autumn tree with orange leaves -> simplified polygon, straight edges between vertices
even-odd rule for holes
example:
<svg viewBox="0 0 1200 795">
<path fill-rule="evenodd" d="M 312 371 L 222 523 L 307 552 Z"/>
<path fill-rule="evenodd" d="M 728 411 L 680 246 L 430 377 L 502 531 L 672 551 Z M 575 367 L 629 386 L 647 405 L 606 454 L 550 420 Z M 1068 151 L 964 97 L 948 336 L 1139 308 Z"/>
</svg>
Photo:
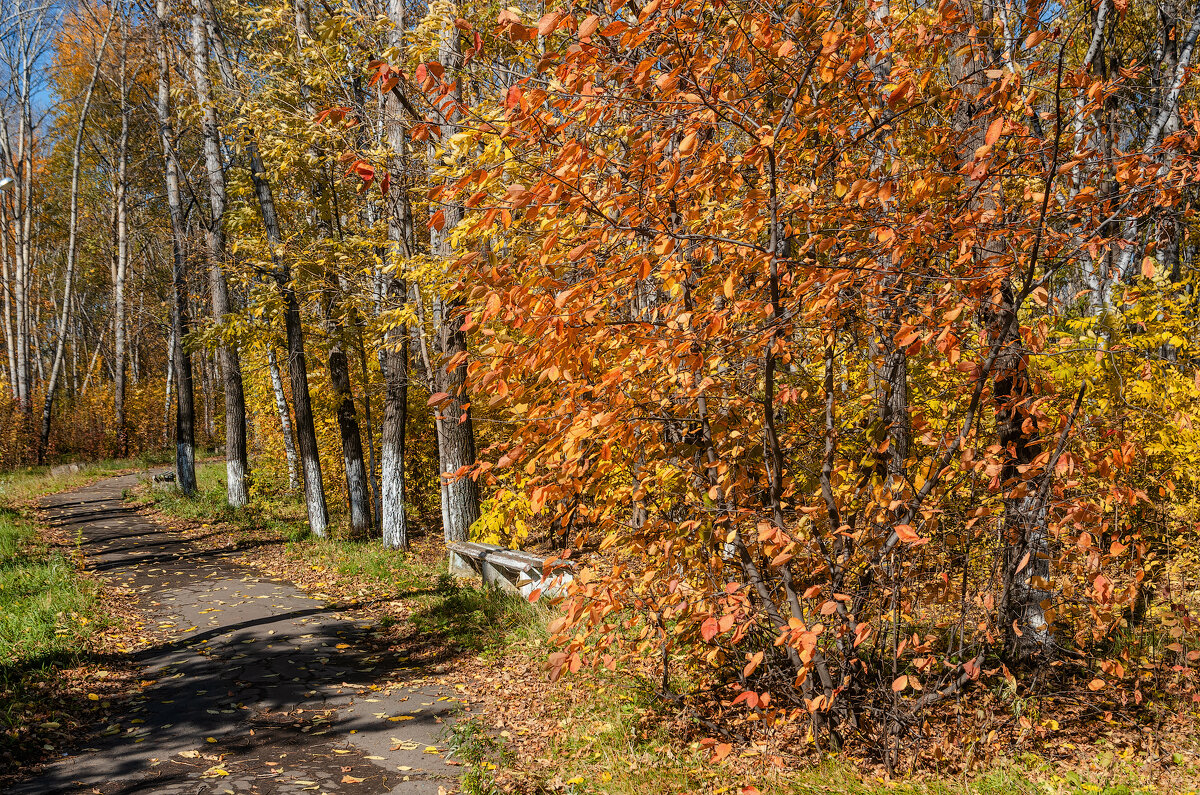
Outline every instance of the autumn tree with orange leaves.
<svg viewBox="0 0 1200 795">
<path fill-rule="evenodd" d="M 1024 683 L 1039 666 L 1100 665 L 1090 688 L 1125 687 L 1144 699 L 1133 660 L 1111 645 L 1143 608 L 1145 577 L 1162 566 L 1145 531 L 1155 470 L 1136 452 L 1148 439 L 1128 424 L 1133 373 L 1187 383 L 1179 410 L 1194 417 L 1196 393 L 1185 356 L 1154 349 L 1152 325 L 1131 320 L 1146 301 L 1187 292 L 1179 272 L 1197 176 L 1191 154 L 1200 126 L 1192 100 L 1191 58 L 1200 23 L 1184 20 L 1165 35 L 1174 58 L 1155 67 L 1115 67 L 1113 44 L 1142 10 L 987 6 L 949 1 L 935 5 L 792 3 L 785 7 L 664 1 L 556 8 L 540 18 L 502 11 L 456 103 L 447 78 L 424 68 L 414 87 L 465 115 L 453 135 L 440 138 L 448 180 L 430 193 L 431 201 L 471 208 L 455 232 L 459 284 L 471 295 L 470 390 L 515 425 L 474 470 L 481 481 L 520 489 L 532 510 L 599 542 L 553 629 L 564 648 L 550 658 L 554 675 L 588 666 L 651 666 L 659 695 L 742 726 L 794 725 L 820 745 L 865 740 L 894 761 L 902 738 L 939 705 L 996 676 Z"/>
</svg>

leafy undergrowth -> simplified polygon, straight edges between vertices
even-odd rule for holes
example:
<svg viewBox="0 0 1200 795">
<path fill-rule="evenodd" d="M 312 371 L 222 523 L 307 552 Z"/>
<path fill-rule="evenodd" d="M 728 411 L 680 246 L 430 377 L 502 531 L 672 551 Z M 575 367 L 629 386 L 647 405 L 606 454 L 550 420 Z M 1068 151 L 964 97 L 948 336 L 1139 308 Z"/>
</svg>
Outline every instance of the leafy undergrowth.
<svg viewBox="0 0 1200 795">
<path fill-rule="evenodd" d="M 769 744 L 734 747 L 714 763 L 714 746 L 697 740 L 705 731 L 651 695 L 651 683 L 609 673 L 585 673 L 549 684 L 542 661 L 551 649 L 529 641 L 511 647 L 501 661 L 466 668 L 475 715 L 467 728 L 461 721 L 450 734 L 449 747 L 464 746 L 456 755 L 469 767 L 463 783 L 467 795 L 562 792 L 575 794 L 664 795 L 687 792 L 714 795 L 755 795 L 759 793 L 832 793 L 838 795 L 881 795 L 888 792 L 915 795 L 1000 795 L 1010 793 L 1049 795 L 1195 793 L 1197 777 L 1180 753 L 1167 761 L 1174 774 L 1147 771 L 1148 760 L 1116 742 L 1105 740 L 1077 749 L 1076 758 L 1048 760 L 1030 751 L 995 758 L 966 772 L 913 771 L 892 779 L 862 760 L 821 760 L 774 754 Z"/>
<path fill-rule="evenodd" d="M 584 671 L 551 683 L 545 661 L 551 650 L 545 628 L 551 610 L 497 592 L 471 587 L 445 574 L 445 554 L 440 538 L 418 538 L 408 555 L 383 548 L 377 543 L 306 538 L 304 508 L 298 499 L 261 499 L 247 509 L 232 510 L 225 506 L 221 464 L 207 464 L 198 469 L 200 491 L 193 499 L 145 485 L 132 496 L 149 512 L 203 546 L 240 549 L 243 562 L 321 596 L 370 613 L 412 661 L 463 695 L 465 712 L 447 733 L 447 744 L 465 769 L 460 789 L 467 795 L 502 793 L 601 793 L 648 795 L 689 792 L 734 795 L 761 793 L 828 793 L 862 795 L 889 792 L 935 795 L 995 795 L 1019 793 L 1130 795 L 1157 792 L 1185 793 L 1195 788 L 1194 755 L 1182 747 L 1166 753 L 1133 747 L 1119 732 L 1086 740 L 1051 736 L 1035 704 L 997 697 L 1020 735 L 1006 753 L 993 753 L 986 762 L 920 770 L 900 781 L 891 780 L 863 760 L 823 761 L 790 755 L 767 744 L 725 748 L 703 741 L 706 729 L 651 695 L 651 680 L 631 675 Z M 1036 731 L 1020 731 L 1021 717 L 1037 716 Z"/>
</svg>

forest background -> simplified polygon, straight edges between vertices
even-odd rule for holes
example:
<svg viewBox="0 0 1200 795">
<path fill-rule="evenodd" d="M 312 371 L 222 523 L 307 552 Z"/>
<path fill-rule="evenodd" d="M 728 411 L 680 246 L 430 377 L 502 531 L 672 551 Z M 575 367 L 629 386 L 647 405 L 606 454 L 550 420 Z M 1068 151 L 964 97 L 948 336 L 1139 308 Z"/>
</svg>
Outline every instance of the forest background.
<svg viewBox="0 0 1200 795">
<path fill-rule="evenodd" d="M 580 559 L 581 573 L 552 623 L 551 677 L 590 668 L 635 671 L 658 696 L 694 718 L 715 758 L 764 731 L 808 751 L 853 748 L 889 766 L 913 752 L 939 759 L 992 736 L 970 717 L 973 694 L 1070 686 L 1154 723 L 1195 710 L 1200 377 L 1195 223 L 1200 117 L 1194 61 L 1200 10 L 1184 2 L 899 2 L 628 0 L 556 7 L 347 1 L 30 4 L 6 0 L 1 71 L 3 355 L 0 359 L 0 464 L 132 454 L 174 443 L 178 488 L 194 492 L 196 443 L 222 448 L 228 506 L 303 496 L 310 531 L 403 549 L 417 536 L 535 546 Z M 1047 730 L 1026 715 L 1013 715 L 1022 732 Z"/>
</svg>

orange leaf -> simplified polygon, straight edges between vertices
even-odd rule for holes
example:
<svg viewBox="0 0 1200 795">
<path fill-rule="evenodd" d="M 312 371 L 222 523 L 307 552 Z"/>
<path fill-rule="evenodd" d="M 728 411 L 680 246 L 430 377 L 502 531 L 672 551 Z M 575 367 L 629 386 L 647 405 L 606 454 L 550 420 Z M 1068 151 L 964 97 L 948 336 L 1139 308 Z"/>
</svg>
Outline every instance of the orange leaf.
<svg viewBox="0 0 1200 795">
<path fill-rule="evenodd" d="M 601 19 L 595 15 L 590 15 L 579 25 L 578 34 L 580 39 L 589 38 L 597 29 Z"/>
<path fill-rule="evenodd" d="M 907 675 L 901 675 L 892 682 L 891 689 L 895 692 L 900 692 L 907 688 L 909 684 Z"/>
<path fill-rule="evenodd" d="M 905 99 L 908 94 L 914 87 L 911 81 L 905 80 L 890 94 L 887 100 L 888 107 L 893 109 Z"/>
<path fill-rule="evenodd" d="M 985 144 L 990 146 L 998 140 L 1003 130 L 1006 121 L 1001 117 L 992 121 L 985 135 Z"/>
<path fill-rule="evenodd" d="M 1097 691 L 1103 689 L 1107 684 L 1105 680 L 1097 678 L 1090 681 L 1088 685 L 1089 690 L 1093 691 Z"/>
<path fill-rule="evenodd" d="M 1025 40 L 1023 46 L 1027 49 L 1034 47 L 1041 43 L 1049 35 L 1049 31 L 1043 30 L 1037 30 L 1030 34 Z"/>
<path fill-rule="evenodd" d="M 539 21 L 537 27 L 539 35 L 544 36 L 548 35 L 556 28 L 561 17 L 560 12 L 555 11 L 545 14 Z"/>
</svg>

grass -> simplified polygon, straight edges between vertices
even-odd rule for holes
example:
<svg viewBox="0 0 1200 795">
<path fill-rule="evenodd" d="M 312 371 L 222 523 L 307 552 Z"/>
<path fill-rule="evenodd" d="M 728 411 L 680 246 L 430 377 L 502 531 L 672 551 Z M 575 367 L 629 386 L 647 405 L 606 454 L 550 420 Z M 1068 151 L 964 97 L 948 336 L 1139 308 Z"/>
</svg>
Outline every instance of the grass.
<svg viewBox="0 0 1200 795">
<path fill-rule="evenodd" d="M 460 787 L 463 795 L 492 795 L 497 791 L 493 773 L 508 761 L 504 748 L 491 734 L 479 719 L 467 719 L 454 722 L 443 735 L 451 756 L 463 764 L 465 769 L 460 779 Z"/>
<path fill-rule="evenodd" d="M 545 638 L 547 613 L 520 597 L 497 589 L 464 586 L 461 581 L 448 575 L 440 575 L 435 595 L 414 613 L 411 620 L 418 631 L 425 633 L 439 633 L 462 650 L 493 657 L 514 644 Z"/>
<path fill-rule="evenodd" d="M 61 673 L 84 659 L 93 633 L 109 621 L 99 608 L 97 583 L 81 576 L 76 562 L 66 552 L 50 549 L 27 504 L 43 495 L 84 485 L 106 473 L 126 468 L 131 463 L 112 461 L 82 468 L 79 472 L 54 477 L 46 467 L 5 473 L 0 479 L 0 772 L 54 748 L 59 727 L 78 719 L 80 710 Z"/>
<path fill-rule="evenodd" d="M 27 672 L 42 672 L 49 665 L 71 661 L 81 652 L 95 622 L 95 589 L 89 581 L 79 579 L 75 563 L 60 552 L 50 552 L 39 537 L 35 523 L 11 508 L 0 508 L 0 687 L 9 685 L 14 674 L 19 676 Z"/>
</svg>

